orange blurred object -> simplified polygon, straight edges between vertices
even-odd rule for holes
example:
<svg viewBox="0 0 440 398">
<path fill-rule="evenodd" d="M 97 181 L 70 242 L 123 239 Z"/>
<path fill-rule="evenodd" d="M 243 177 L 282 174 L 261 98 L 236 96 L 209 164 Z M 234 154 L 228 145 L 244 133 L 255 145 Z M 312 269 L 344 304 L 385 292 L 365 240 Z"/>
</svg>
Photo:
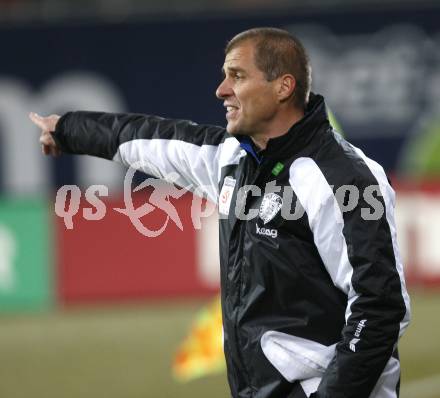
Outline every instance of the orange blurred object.
<svg viewBox="0 0 440 398">
<path fill-rule="evenodd" d="M 189 334 L 185 339 L 179 348 L 175 356 L 172 367 L 173 374 L 177 380 L 184 382 L 200 377 L 225 371 L 226 367 L 223 350 L 222 323 L 222 318 L 220 300 L 218 295 L 215 300 L 201 310 L 197 316 L 190 330 Z"/>
</svg>

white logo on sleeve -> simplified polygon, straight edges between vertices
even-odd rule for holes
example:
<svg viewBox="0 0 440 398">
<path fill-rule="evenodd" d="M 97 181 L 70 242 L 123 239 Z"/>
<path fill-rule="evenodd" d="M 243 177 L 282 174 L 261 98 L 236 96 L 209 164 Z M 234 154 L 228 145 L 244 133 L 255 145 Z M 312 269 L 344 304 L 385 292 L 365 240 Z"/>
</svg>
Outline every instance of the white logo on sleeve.
<svg viewBox="0 0 440 398">
<path fill-rule="evenodd" d="M 351 351 L 355 352 L 356 350 L 356 344 L 361 340 L 357 338 L 354 338 L 350 341 L 349 346 Z"/>
<path fill-rule="evenodd" d="M 283 202 L 282 198 L 278 195 L 274 193 L 266 193 L 263 198 L 259 210 L 259 217 L 262 219 L 264 224 L 266 224 L 273 219 L 280 210 L 282 206 Z"/>
<path fill-rule="evenodd" d="M 356 352 L 356 345 L 360 340 L 360 336 L 362 331 L 366 324 L 367 320 L 365 318 L 358 323 L 356 330 L 354 334 L 355 338 L 352 339 L 349 343 L 349 347 L 351 351 Z"/>
<path fill-rule="evenodd" d="M 223 186 L 220 193 L 219 200 L 219 213 L 228 216 L 229 214 L 230 207 L 234 189 L 236 184 L 236 180 L 229 176 L 227 176 L 224 180 Z"/>
</svg>

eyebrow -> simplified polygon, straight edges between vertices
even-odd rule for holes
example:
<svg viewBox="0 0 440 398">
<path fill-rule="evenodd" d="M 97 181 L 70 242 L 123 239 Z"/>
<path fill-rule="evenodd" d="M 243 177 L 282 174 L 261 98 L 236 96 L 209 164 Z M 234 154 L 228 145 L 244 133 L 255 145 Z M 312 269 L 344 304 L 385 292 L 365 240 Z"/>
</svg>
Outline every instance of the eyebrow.
<svg viewBox="0 0 440 398">
<path fill-rule="evenodd" d="M 243 72 L 244 74 L 245 70 L 244 69 L 237 67 L 227 67 L 227 70 L 231 72 Z M 226 74 L 226 72 L 224 66 L 223 68 L 222 66 L 221 71 L 224 77 Z"/>
</svg>

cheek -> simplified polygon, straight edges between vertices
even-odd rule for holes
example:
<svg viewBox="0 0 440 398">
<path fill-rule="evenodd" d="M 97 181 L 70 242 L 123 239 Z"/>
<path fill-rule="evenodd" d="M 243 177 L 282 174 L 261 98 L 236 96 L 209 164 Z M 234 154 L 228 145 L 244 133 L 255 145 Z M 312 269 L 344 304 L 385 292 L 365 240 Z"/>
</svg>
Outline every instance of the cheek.
<svg viewBox="0 0 440 398">
<path fill-rule="evenodd" d="M 276 100 L 274 97 L 272 88 L 265 85 L 251 85 L 247 86 L 243 86 L 236 90 L 236 96 L 241 106 L 243 115 L 255 116 L 260 115 L 264 117 L 267 114 L 271 114 L 276 104 Z"/>
<path fill-rule="evenodd" d="M 252 98 L 250 102 L 249 110 L 255 114 L 261 115 L 263 117 L 272 114 L 276 105 L 276 101 L 272 96 L 272 92 L 265 91 L 256 93 Z"/>
</svg>

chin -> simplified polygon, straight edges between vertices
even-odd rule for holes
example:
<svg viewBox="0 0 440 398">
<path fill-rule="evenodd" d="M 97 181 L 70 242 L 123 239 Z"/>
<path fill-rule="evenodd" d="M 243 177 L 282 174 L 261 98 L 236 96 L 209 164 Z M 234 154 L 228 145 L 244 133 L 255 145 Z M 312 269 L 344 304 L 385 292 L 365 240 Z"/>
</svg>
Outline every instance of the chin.
<svg viewBox="0 0 440 398">
<path fill-rule="evenodd" d="M 229 134 L 233 135 L 238 133 L 238 130 L 236 126 L 235 125 L 231 125 L 229 122 L 226 127 L 226 130 Z"/>
<path fill-rule="evenodd" d="M 238 134 L 243 135 L 249 135 L 247 132 L 240 128 L 240 126 L 236 124 L 232 123 L 229 122 L 226 127 L 226 130 L 229 134 L 234 135 Z"/>
</svg>

